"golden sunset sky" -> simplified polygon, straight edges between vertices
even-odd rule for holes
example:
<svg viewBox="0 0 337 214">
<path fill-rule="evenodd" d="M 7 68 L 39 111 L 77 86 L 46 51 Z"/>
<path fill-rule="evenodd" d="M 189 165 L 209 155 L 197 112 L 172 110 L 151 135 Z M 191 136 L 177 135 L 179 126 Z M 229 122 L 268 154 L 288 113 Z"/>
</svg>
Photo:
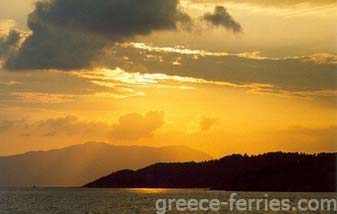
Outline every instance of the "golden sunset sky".
<svg viewBox="0 0 337 214">
<path fill-rule="evenodd" d="M 119 0 L 79 1 L 53 0 L 40 2 L 35 6 L 33 0 L 0 0 L 0 155 L 9 155 L 35 150 L 45 150 L 93 141 L 105 142 L 117 145 L 138 145 L 155 146 L 183 145 L 203 151 L 215 157 L 233 153 L 246 153 L 253 154 L 273 151 L 322 152 L 337 151 L 337 69 L 337 4 L 335 0 L 295 0 L 291 1 L 267 0 L 202 0 L 124 1 Z"/>
</svg>

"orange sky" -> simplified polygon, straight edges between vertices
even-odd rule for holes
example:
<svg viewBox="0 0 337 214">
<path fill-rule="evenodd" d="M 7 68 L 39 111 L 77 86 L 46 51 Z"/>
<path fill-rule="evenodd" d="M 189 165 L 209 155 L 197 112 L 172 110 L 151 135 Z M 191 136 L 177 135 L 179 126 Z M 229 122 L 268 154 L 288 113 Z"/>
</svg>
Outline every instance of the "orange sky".
<svg viewBox="0 0 337 214">
<path fill-rule="evenodd" d="M 92 141 L 99 141 L 122 145 L 144 145 L 151 146 L 184 145 L 204 151 L 215 157 L 233 153 L 260 153 L 278 150 L 308 152 L 337 151 L 336 76 L 337 54 L 336 45 L 336 5 L 328 1 L 300 1 L 290 5 L 273 3 L 266 5 L 259 1 L 201 1 L 183 0 L 179 7 L 197 23 L 189 30 L 180 28 L 164 30 L 153 30 L 149 33 L 132 36 L 117 42 L 112 40 L 94 55 L 87 67 L 78 69 L 40 68 L 11 69 L 3 64 L 7 59 L 2 53 L 1 45 L 5 48 L 5 39 L 13 29 L 20 31 L 21 39 L 10 53 L 18 51 L 31 36 L 32 30 L 25 25 L 28 13 L 34 9 L 31 3 L 4 13 L 0 2 L 0 56 L 3 63 L 0 73 L 0 155 L 16 154 L 32 150 L 44 150 Z M 233 33 L 230 27 L 211 26 L 202 20 L 202 14 L 213 11 L 216 5 L 223 5 L 234 20 L 242 26 L 242 33 Z M 4 1 L 8 8 L 16 1 Z"/>
</svg>

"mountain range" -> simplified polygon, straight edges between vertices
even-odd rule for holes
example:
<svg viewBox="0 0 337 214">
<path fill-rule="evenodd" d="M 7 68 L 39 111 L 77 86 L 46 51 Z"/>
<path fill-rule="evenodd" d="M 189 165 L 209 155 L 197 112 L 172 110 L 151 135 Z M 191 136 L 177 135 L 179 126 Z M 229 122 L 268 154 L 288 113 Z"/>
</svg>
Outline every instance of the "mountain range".
<svg viewBox="0 0 337 214">
<path fill-rule="evenodd" d="M 157 162 L 171 162 L 196 160 L 197 161 L 212 159 L 208 154 L 182 146 L 174 146 L 157 148 L 140 146 L 118 146 L 102 143 L 87 143 L 85 144 L 77 145 L 61 149 L 46 151 L 39 151 L 4 157 L 0 157 L 0 186 L 5 187 L 29 187 L 33 186 L 54 187 L 63 187 L 80 186 L 106 174 L 126 168 L 131 169 L 141 168 Z"/>
</svg>

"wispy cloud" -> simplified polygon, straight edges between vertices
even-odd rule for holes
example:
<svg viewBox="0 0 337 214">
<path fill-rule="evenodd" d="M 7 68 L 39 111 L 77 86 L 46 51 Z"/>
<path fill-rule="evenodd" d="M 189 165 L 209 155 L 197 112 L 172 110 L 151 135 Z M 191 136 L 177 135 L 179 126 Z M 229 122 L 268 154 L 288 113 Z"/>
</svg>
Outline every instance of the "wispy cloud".
<svg viewBox="0 0 337 214">
<path fill-rule="evenodd" d="M 97 85 L 109 88 L 113 88 L 120 92 L 120 94 L 102 93 L 96 93 L 95 96 L 98 96 L 114 98 L 125 98 L 135 96 L 146 96 L 146 93 L 142 90 L 149 87 L 160 88 L 173 88 L 185 90 L 188 89 L 195 89 L 203 85 L 234 88 L 246 90 L 247 93 L 257 94 L 261 94 L 284 97 L 296 97 L 304 99 L 311 99 L 314 97 L 337 97 L 337 90 L 317 90 L 293 91 L 285 90 L 274 85 L 270 84 L 249 83 L 243 84 L 238 84 L 221 81 L 210 81 L 205 79 L 173 75 L 169 75 L 161 73 L 150 73 L 128 72 L 120 68 L 113 69 L 103 68 L 98 68 L 92 70 L 74 71 L 69 73 L 70 75 L 74 75 L 88 80 Z"/>
<path fill-rule="evenodd" d="M 16 97 L 18 101 L 26 103 L 32 103 L 51 104 L 58 104 L 65 103 L 73 101 L 73 100 L 75 96 L 74 95 L 64 94 L 52 94 L 48 93 L 32 92 L 12 92 L 11 95 L 12 96 Z"/>
<path fill-rule="evenodd" d="M 204 56 L 216 56 L 221 57 L 232 56 L 250 59 L 261 60 L 273 60 L 277 61 L 286 60 L 297 60 L 305 62 L 313 62 L 317 64 L 333 64 L 333 65 L 337 64 L 337 55 L 326 53 L 321 53 L 315 54 L 308 56 L 303 56 L 281 57 L 280 58 L 274 57 L 269 57 L 261 55 L 260 51 L 247 52 L 239 53 L 217 52 L 213 52 L 205 50 L 187 49 L 182 46 L 172 47 L 164 47 L 154 46 L 150 44 L 135 42 L 128 42 L 124 43 L 117 43 L 118 46 L 125 48 L 132 48 L 144 50 L 151 52 L 162 53 L 174 53 L 184 55 L 191 55 L 203 57 Z"/>
<path fill-rule="evenodd" d="M 10 80 L 6 81 L 0 81 L 0 85 L 1 84 L 9 86 L 22 85 L 22 83 L 14 80 Z"/>
</svg>

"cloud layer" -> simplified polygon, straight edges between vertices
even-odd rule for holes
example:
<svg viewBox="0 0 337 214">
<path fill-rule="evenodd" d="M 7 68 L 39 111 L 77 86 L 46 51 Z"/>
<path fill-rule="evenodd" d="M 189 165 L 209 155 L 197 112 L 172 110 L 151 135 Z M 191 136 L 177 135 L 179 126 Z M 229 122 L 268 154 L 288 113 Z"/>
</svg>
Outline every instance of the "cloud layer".
<svg viewBox="0 0 337 214">
<path fill-rule="evenodd" d="M 336 96 L 336 62 L 337 56 L 332 54 L 317 54 L 309 56 L 297 56 L 280 58 L 264 57 L 258 52 L 239 53 L 235 54 L 224 52 L 211 52 L 204 50 L 198 50 L 184 49 L 180 47 L 159 47 L 148 45 L 141 43 L 128 43 L 116 48 L 116 54 L 114 58 L 122 68 L 128 71 L 134 71 L 146 73 L 156 73 L 159 71 L 165 74 L 204 79 L 208 81 L 226 82 L 237 85 L 255 84 L 260 86 L 253 92 L 266 93 L 270 94 L 274 93 L 288 95 L 293 94 L 300 96 L 320 95 L 327 96 Z M 123 60 L 123 56 L 128 56 L 128 60 Z"/>
<path fill-rule="evenodd" d="M 65 0 L 44 0 L 36 3 L 35 10 L 29 15 L 28 22 L 28 26 L 33 33 L 26 39 L 18 53 L 14 55 L 7 61 L 6 66 L 11 69 L 75 69 L 88 67 L 94 56 L 107 45 L 117 41 L 121 41 L 137 35 L 145 35 L 150 33 L 155 30 L 160 30 L 175 29 L 178 22 L 189 22 L 189 17 L 178 9 L 179 0 L 163 0 L 159 1 L 155 0 L 100 0 L 96 1 L 86 0 L 75 0 L 71 1 Z"/>
<path fill-rule="evenodd" d="M 141 138 L 147 137 L 151 137 L 154 131 L 160 128 L 164 125 L 164 112 L 148 112 L 145 116 L 137 114 L 130 114 L 120 117 L 119 123 L 113 126 L 112 131 L 112 135 L 111 135 L 114 139 L 125 140 L 135 140 Z"/>
<path fill-rule="evenodd" d="M 34 122 L 30 122 L 25 120 L 0 120 L 0 135 L 2 139 L 6 139 L 27 138 L 38 139 L 43 141 L 53 139 L 76 139 L 80 141 L 85 139 L 85 141 L 106 140 L 121 140 L 119 141 L 128 140 L 137 140 L 150 137 L 160 128 L 165 124 L 163 112 L 152 111 L 143 115 L 135 113 L 124 115 L 120 117 L 118 122 L 112 125 L 102 122 L 88 121 L 84 121 L 74 116 L 70 116 L 54 118 Z"/>
</svg>

